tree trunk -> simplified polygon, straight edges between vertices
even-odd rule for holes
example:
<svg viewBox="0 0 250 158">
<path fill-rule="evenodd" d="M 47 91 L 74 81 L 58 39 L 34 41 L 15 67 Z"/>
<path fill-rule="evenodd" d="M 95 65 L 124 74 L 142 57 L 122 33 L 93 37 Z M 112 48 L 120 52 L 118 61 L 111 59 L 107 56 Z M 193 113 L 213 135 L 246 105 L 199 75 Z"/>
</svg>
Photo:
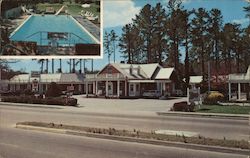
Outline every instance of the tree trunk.
<svg viewBox="0 0 250 158">
<path fill-rule="evenodd" d="M 72 71 L 71 67 L 72 69 L 71 65 L 72 67 L 71 63 L 72 65 L 72 59 L 70 59 L 69 66 L 69 70 L 70 74 Z"/>
<path fill-rule="evenodd" d="M 82 73 L 82 59 L 79 59 L 80 65 L 79 73 Z"/>
<path fill-rule="evenodd" d="M 51 62 L 52 68 L 52 73 L 54 73 L 54 60 L 53 58 Z"/>
<path fill-rule="evenodd" d="M 75 73 L 75 59 L 71 59 L 73 60 L 73 66 L 72 64 L 73 67 L 72 72 Z"/>
<path fill-rule="evenodd" d="M 93 74 L 93 68 L 94 70 L 93 66 L 94 68 L 94 62 L 92 58 L 91 63 L 91 70 Z"/>
<path fill-rule="evenodd" d="M 86 59 L 84 59 L 83 62 L 83 69 L 84 75 L 86 73 L 85 69 L 86 71 Z"/>
<path fill-rule="evenodd" d="M 190 77 L 189 66 L 189 52 L 188 48 L 189 50 L 188 43 L 188 36 L 186 31 L 185 47 L 185 74 L 186 88 L 190 87 L 189 86 Z"/>
<path fill-rule="evenodd" d="M 59 59 L 60 69 L 60 73 L 62 73 L 62 59 Z"/>
<path fill-rule="evenodd" d="M 48 67 L 49 63 L 49 61 L 50 60 L 46 59 L 46 73 L 48 73 L 48 69 L 49 65 Z"/>
<path fill-rule="evenodd" d="M 41 73 L 43 73 L 43 68 L 44 70 L 43 66 L 44 68 L 44 61 L 41 61 Z"/>
</svg>

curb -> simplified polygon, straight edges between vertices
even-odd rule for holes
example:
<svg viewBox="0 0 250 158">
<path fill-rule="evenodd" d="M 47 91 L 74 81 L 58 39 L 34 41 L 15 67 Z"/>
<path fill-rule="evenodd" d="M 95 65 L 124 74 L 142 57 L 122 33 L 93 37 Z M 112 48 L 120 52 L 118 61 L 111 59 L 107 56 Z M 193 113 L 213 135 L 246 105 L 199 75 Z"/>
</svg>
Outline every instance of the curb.
<svg viewBox="0 0 250 158">
<path fill-rule="evenodd" d="M 165 146 L 169 146 L 173 147 L 191 149 L 196 150 L 200 150 L 216 152 L 225 153 L 230 153 L 244 155 L 249 155 L 250 150 L 246 149 L 242 149 L 225 147 L 213 146 L 204 145 L 192 144 L 188 144 L 179 142 L 163 141 L 159 140 L 145 139 L 133 137 L 115 136 L 111 135 L 99 134 L 83 132 L 70 130 L 61 129 L 57 129 L 42 127 L 38 127 L 26 125 L 16 125 L 16 128 L 24 129 L 29 130 L 35 130 L 39 131 L 56 133 L 61 134 L 65 134 L 72 135 L 89 137 L 94 138 L 105 139 L 117 141 L 122 141 L 139 143 L 156 145 Z"/>
<path fill-rule="evenodd" d="M 175 116 L 192 117 L 204 117 L 211 118 L 228 119 L 234 119 L 245 120 L 249 120 L 250 116 L 250 115 L 233 114 L 225 114 L 209 113 L 203 113 L 187 112 L 157 112 L 156 111 L 157 115 L 162 116 Z"/>
<path fill-rule="evenodd" d="M 17 103 L 3 102 L 0 101 L 0 105 L 11 106 L 26 107 L 34 108 L 38 108 L 53 109 L 63 109 L 62 107 L 58 107 L 59 105 L 58 106 L 54 105 L 37 104 L 31 104 Z"/>
<path fill-rule="evenodd" d="M 20 129 L 31 130 L 39 131 L 48 132 L 60 134 L 66 134 L 67 130 L 63 129 L 48 128 L 43 127 L 39 127 L 27 125 L 19 125 L 21 124 L 15 126 L 15 127 Z"/>
</svg>

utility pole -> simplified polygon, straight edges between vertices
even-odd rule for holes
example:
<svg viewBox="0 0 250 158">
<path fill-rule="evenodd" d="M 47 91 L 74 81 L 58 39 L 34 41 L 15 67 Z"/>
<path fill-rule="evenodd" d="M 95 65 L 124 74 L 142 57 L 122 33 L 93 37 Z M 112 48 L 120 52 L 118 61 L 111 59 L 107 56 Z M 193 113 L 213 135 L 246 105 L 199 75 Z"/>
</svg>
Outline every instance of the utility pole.
<svg viewBox="0 0 250 158">
<path fill-rule="evenodd" d="M 91 61 L 91 70 L 93 74 L 93 65 L 94 67 L 93 62 L 94 62 L 92 58 Z"/>
<path fill-rule="evenodd" d="M 210 58 L 208 61 L 208 92 L 212 91 L 211 90 L 211 83 L 210 82 L 211 78 L 210 65 Z"/>
<path fill-rule="evenodd" d="M 2 23 L 0 26 L 0 53 L 2 50 L 2 43 L 1 45 L 2 39 L 2 34 L 1 36 L 2 28 Z M 0 0 L 0 22 L 2 22 L 2 13 L 1 15 L 2 10 L 1 7 L 2 9 L 2 4 L 3 0 Z"/>
</svg>

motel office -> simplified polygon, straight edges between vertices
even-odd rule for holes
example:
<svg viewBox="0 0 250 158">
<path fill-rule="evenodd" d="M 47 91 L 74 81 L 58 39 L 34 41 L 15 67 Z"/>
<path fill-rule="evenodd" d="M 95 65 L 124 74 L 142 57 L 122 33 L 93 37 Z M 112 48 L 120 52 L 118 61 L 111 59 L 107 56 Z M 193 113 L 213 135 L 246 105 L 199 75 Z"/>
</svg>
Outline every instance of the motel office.
<svg viewBox="0 0 250 158">
<path fill-rule="evenodd" d="M 113 63 L 105 66 L 99 73 L 95 74 L 91 74 L 67 73 L 45 74 L 34 73 L 30 74 L 23 74 L 17 75 L 12 78 L 8 81 L 8 86 L 10 91 L 15 91 L 29 89 L 33 91 L 41 94 L 46 92 L 50 83 L 55 82 L 59 85 L 62 91 L 67 91 L 67 87 L 74 86 L 74 92 L 77 94 L 85 94 L 89 96 L 106 97 L 137 97 L 141 96 L 145 91 L 152 90 L 159 91 L 163 95 L 170 95 L 175 93 L 176 85 L 175 87 L 176 74 L 174 68 L 164 68 L 158 64 L 131 64 Z"/>
</svg>

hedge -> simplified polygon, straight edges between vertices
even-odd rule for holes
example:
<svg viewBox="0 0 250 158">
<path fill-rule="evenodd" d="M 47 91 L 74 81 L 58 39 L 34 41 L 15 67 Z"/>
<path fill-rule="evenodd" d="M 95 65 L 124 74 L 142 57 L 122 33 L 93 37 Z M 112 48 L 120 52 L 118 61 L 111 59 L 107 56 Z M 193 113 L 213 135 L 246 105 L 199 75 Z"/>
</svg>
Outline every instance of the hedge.
<svg viewBox="0 0 250 158">
<path fill-rule="evenodd" d="M 189 112 L 193 112 L 194 110 L 194 104 L 190 104 L 190 105 L 185 101 L 181 102 L 174 103 L 173 108 L 172 106 L 171 111 L 178 111 Z"/>
<path fill-rule="evenodd" d="M 36 98 L 33 96 L 7 96 L 2 98 L 2 102 L 6 102 L 19 103 L 38 104 L 42 104 L 53 105 L 57 105 L 72 106 L 76 106 L 77 104 L 77 99 L 73 98 L 60 97 L 48 98 Z"/>
</svg>

